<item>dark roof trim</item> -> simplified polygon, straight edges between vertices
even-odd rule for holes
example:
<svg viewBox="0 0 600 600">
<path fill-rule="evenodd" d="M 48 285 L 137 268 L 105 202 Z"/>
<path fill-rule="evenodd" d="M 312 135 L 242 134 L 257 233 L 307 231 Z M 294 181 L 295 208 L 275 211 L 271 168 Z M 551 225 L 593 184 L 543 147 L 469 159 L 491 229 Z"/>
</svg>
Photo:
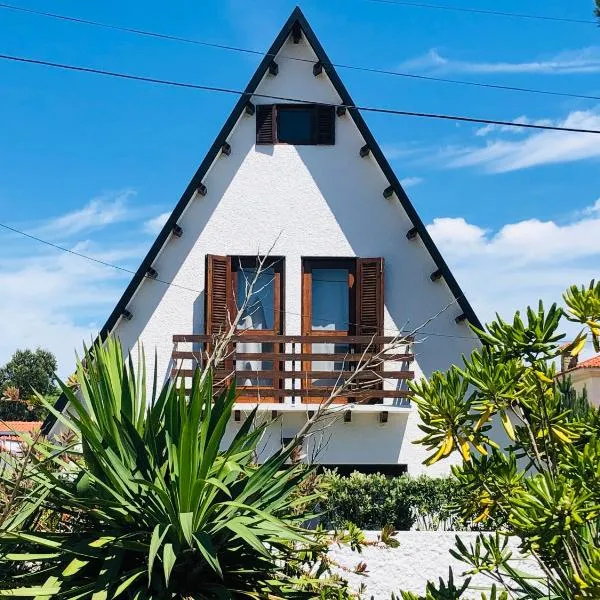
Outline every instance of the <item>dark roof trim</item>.
<svg viewBox="0 0 600 600">
<path fill-rule="evenodd" d="M 245 89 L 186 189 L 106 322 L 100 331 L 97 339 L 103 340 L 112 331 L 162 249 L 168 241 L 174 227 L 214 162 L 217 158 L 238 120 L 243 115 L 247 105 L 271 65 L 273 58 L 281 49 L 295 28 L 300 27 L 335 89 L 350 113 L 366 143 L 390 184 L 432 258 L 440 271 L 463 312 L 472 324 L 481 327 L 480 322 L 434 243 L 364 120 L 356 108 L 352 99 L 300 8 L 296 7 L 269 49 Z M 50 416 L 45 421 L 42 430 L 45 435 L 49 432 L 56 418 Z M 57 410 L 64 410 L 67 399 L 62 394 L 56 404 Z"/>
<path fill-rule="evenodd" d="M 115 326 L 123 310 L 136 292 L 146 273 L 168 240 L 173 228 L 191 200 L 213 163 L 218 157 L 222 149 L 238 120 L 243 115 L 248 102 L 267 72 L 272 61 L 272 56 L 278 52 L 287 40 L 294 24 L 298 19 L 299 8 L 296 8 L 273 43 L 240 97 L 211 147 L 174 209 L 118 303 L 100 332 L 99 336 L 103 341 L 108 334 Z"/>
<path fill-rule="evenodd" d="M 100 331 L 96 341 L 105 340 L 108 334 L 112 331 L 162 249 L 168 241 L 174 227 L 194 195 L 213 163 L 218 157 L 224 144 L 241 116 L 245 113 L 248 102 L 267 72 L 272 62 L 272 56 L 278 52 L 288 39 L 302 11 L 297 7 L 293 12 L 261 62 L 232 111 L 199 167 L 178 202 L 117 304 Z M 43 433 L 48 435 L 56 419 L 51 414 L 45 421 L 42 428 Z M 68 401 L 62 393 L 55 404 L 56 410 L 63 411 Z"/>
<path fill-rule="evenodd" d="M 437 267 L 441 272 L 446 282 L 462 311 L 467 317 L 470 323 L 481 328 L 481 323 L 457 282 L 407 195 L 358 109 L 352 108 L 355 104 L 320 43 L 301 11 L 297 8 L 298 16 L 297 16 L 308 42 L 312 47 L 334 87 L 341 98 L 343 104 L 348 106 L 349 112 L 382 171 L 389 182 L 404 209 Z"/>
</svg>

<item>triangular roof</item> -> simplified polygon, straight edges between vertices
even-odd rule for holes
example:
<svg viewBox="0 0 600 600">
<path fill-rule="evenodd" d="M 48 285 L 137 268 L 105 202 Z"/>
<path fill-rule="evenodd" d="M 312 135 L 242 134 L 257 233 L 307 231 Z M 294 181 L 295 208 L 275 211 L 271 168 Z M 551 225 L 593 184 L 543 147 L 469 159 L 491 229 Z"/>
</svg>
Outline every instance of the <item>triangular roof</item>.
<svg viewBox="0 0 600 600">
<path fill-rule="evenodd" d="M 370 151 L 386 178 L 413 225 L 413 231 L 422 241 L 456 300 L 465 318 L 474 325 L 481 327 L 480 322 L 407 195 L 347 90 L 300 8 L 296 7 L 284 25 L 258 67 L 209 150 L 150 249 L 99 334 L 99 338 L 103 340 L 114 328 L 141 284 L 148 274 L 155 260 L 170 237 L 180 217 L 202 183 L 205 176 L 221 152 L 224 145 L 267 72 L 273 60 L 293 33 L 302 32 L 341 100 L 357 127 Z M 65 398 L 61 397 L 55 407 L 59 410 L 64 409 Z M 46 433 L 51 426 L 48 421 L 43 425 Z M 256 97 L 278 98 L 268 95 L 256 94 Z M 402 236 L 408 232 L 399 232 Z"/>
<path fill-rule="evenodd" d="M 300 8 L 296 7 L 283 27 L 261 62 L 199 167 L 115 308 L 100 332 L 101 339 L 111 332 L 161 250 L 169 238 L 175 225 L 194 195 L 214 161 L 219 155 L 223 146 L 266 73 L 274 58 L 279 52 L 294 30 L 300 28 L 313 50 L 335 89 L 359 130 L 377 163 L 385 175 L 418 234 L 455 298 L 463 313 L 472 324 L 481 327 L 480 322 L 407 195 L 371 132 L 352 99 Z"/>
</svg>

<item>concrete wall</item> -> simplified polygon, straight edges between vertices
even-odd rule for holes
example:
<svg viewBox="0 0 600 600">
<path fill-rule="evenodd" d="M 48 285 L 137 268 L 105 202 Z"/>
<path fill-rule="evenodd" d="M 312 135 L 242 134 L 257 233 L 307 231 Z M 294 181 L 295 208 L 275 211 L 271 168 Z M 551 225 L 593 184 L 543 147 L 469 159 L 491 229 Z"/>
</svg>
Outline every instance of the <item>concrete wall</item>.
<svg viewBox="0 0 600 600">
<path fill-rule="evenodd" d="M 449 550 L 454 547 L 455 536 L 459 535 L 467 547 L 476 540 L 477 534 L 468 532 L 443 532 L 411 531 L 398 533 L 395 538 L 401 543 L 398 548 L 389 548 L 381 545 L 364 547 L 361 554 L 354 552 L 348 547 L 335 545 L 331 547 L 330 556 L 338 563 L 347 569 L 353 570 L 360 561 L 367 564 L 367 572 L 363 576 L 340 569 L 335 570 L 347 580 L 353 590 L 358 591 L 362 583 L 366 586 L 366 591 L 362 597 L 368 600 L 373 597 L 377 600 L 389 600 L 392 592 L 397 593 L 401 590 L 423 593 L 429 579 L 437 583 L 440 576 L 447 581 L 449 566 L 453 569 L 455 581 L 464 581 L 462 574 L 468 567 L 450 555 Z M 522 558 L 518 551 L 516 540 L 511 538 L 509 544 L 515 558 L 520 557 L 514 566 L 522 571 L 539 576 L 541 572 L 532 558 Z M 473 591 L 466 598 L 481 599 L 481 590 L 490 587 L 492 582 L 481 574 L 472 578 L 469 589 Z M 371 540 L 377 540 L 377 533 L 369 532 L 366 537 Z"/>
<path fill-rule="evenodd" d="M 266 251 L 276 242 L 271 254 L 285 257 L 285 333 L 300 334 L 301 290 L 301 259 L 308 256 L 347 257 L 385 257 L 385 328 L 389 335 L 401 328 L 418 326 L 450 304 L 450 308 L 435 318 L 425 329 L 438 335 L 421 337 L 415 348 L 417 377 L 449 366 L 474 347 L 467 325 L 454 323 L 460 311 L 443 279 L 433 284 L 429 276 L 437 268 L 419 239 L 408 241 L 404 234 L 413 226 L 396 198 L 385 200 L 381 193 L 389 185 L 373 158 L 359 158 L 359 150 L 364 142 L 349 115 L 336 119 L 336 144 L 332 146 L 255 146 L 255 117 L 243 115 L 229 138 L 231 156 L 218 158 L 204 180 L 209 194 L 193 199 L 179 222 L 183 229 L 183 237 L 169 240 L 154 265 L 160 277 L 188 290 L 148 280 L 142 284 L 129 306 L 134 319 L 117 323 L 116 332 L 125 346 L 135 352 L 137 342 L 143 343 L 147 357 L 157 351 L 160 378 L 168 376 L 173 334 L 204 333 L 204 308 L 205 254 L 252 255 Z M 410 443 L 420 435 L 415 410 L 407 414 L 392 414 L 387 426 L 378 426 L 375 415 L 360 415 L 353 424 L 332 427 L 332 440 L 320 458 L 322 462 L 358 463 L 363 462 L 407 463 L 412 474 L 420 472 L 425 450 Z M 341 101 L 325 74 L 314 77 L 311 64 L 278 57 L 279 76 L 266 76 L 256 92 L 327 102 Z M 270 431 L 271 444 L 276 444 L 281 427 L 292 432 L 305 416 L 301 413 L 287 416 Z M 305 43 L 284 45 L 283 54 L 314 60 L 312 50 Z M 448 461 L 429 472 L 447 471 Z M 256 98 L 256 103 L 268 103 L 268 99 Z"/>
</svg>

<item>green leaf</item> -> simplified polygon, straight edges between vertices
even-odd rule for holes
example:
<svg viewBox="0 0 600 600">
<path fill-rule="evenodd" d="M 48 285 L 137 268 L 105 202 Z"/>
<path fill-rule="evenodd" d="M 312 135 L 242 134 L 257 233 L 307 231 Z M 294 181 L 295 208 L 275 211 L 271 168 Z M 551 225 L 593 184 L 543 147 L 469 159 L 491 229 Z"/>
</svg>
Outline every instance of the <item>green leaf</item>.
<svg viewBox="0 0 600 600">
<path fill-rule="evenodd" d="M 102 565 L 101 569 L 94 586 L 94 591 L 92 595 L 92 600 L 107 600 L 109 594 L 109 590 L 118 576 L 123 560 L 125 553 L 121 551 L 106 557 Z"/>
<path fill-rule="evenodd" d="M 185 513 L 179 513 L 180 521 L 182 532 L 186 541 L 190 547 L 193 545 L 194 518 L 194 513 L 190 512 Z"/>
<path fill-rule="evenodd" d="M 82 569 L 89 564 L 89 560 L 82 560 L 75 557 L 67 566 L 63 571 L 62 574 L 65 577 L 69 577 L 78 573 Z"/>
<path fill-rule="evenodd" d="M 0 590 L 0 598 L 27 597 L 48 597 L 60 593 L 61 589 L 60 586 L 49 587 L 41 586 L 39 587 L 22 587 L 6 590 Z"/>
<path fill-rule="evenodd" d="M 127 590 L 131 585 L 145 573 L 145 569 L 140 569 L 135 571 L 132 575 L 126 578 L 116 589 L 113 597 L 116 598 L 121 594 Z"/>
<path fill-rule="evenodd" d="M 165 582 L 168 587 L 170 578 L 171 573 L 176 561 L 176 555 L 174 551 L 173 546 L 170 542 L 164 545 L 163 554 L 163 564 L 164 570 Z"/>
<path fill-rule="evenodd" d="M 197 547 L 211 567 L 215 570 L 222 579 L 223 577 L 223 573 L 215 550 L 211 538 L 207 533 L 202 531 L 194 535 L 194 539 Z"/>
<path fill-rule="evenodd" d="M 148 580 L 151 581 L 153 568 L 154 563 L 159 550 L 171 526 L 170 524 L 165 526 L 161 534 L 161 525 L 159 524 L 154 528 L 150 544 L 148 558 Z"/>
<path fill-rule="evenodd" d="M 249 545 L 256 550 L 262 555 L 268 558 L 269 556 L 269 552 L 256 535 L 247 527 L 242 523 L 240 518 L 229 520 L 225 526 L 225 527 L 233 532 Z"/>
</svg>

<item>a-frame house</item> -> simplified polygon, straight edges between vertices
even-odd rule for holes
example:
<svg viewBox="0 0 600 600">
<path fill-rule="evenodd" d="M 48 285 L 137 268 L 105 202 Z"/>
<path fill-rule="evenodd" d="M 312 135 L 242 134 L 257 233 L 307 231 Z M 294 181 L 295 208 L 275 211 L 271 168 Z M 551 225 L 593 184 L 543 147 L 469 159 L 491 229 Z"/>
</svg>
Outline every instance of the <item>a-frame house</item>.
<svg viewBox="0 0 600 600">
<path fill-rule="evenodd" d="M 435 317 L 404 350 L 379 368 L 378 381 L 355 396 L 339 400 L 342 417 L 307 441 L 307 458 L 345 470 L 419 473 L 425 450 L 411 443 L 420 436 L 418 416 L 407 392 L 407 380 L 449 367 L 478 344 L 466 323 L 479 323 L 469 304 L 300 9 L 296 8 L 275 40 L 101 332 L 101 338 L 112 332 L 133 353 L 140 342 L 149 357 L 157 351 L 159 376 L 167 380 L 175 371 L 191 372 L 209 339 L 244 298 L 246 280 L 253 278 L 258 256 L 270 252 L 250 308 L 240 321 L 240 341 L 227 367 L 235 369 L 241 397 L 229 428 L 233 435 L 245 413 L 258 401 L 263 418 L 275 418 L 263 443 L 262 456 L 266 456 L 296 432 L 339 375 L 352 364 L 368 336 L 383 344 L 400 330 L 409 331 Z"/>
</svg>

